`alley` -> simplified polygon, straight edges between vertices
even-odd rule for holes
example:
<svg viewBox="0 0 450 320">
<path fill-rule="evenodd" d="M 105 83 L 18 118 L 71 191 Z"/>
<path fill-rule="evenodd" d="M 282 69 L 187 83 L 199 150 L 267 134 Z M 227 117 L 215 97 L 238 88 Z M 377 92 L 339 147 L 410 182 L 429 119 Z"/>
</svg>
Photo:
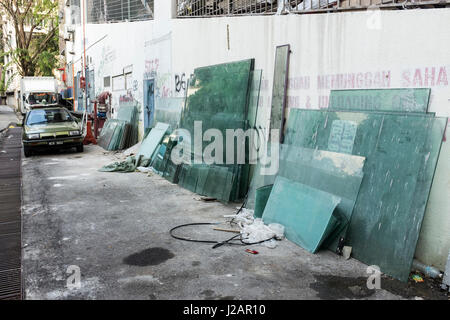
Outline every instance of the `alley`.
<svg viewBox="0 0 450 320">
<path fill-rule="evenodd" d="M 96 171 L 102 166 L 116 160 L 117 155 L 108 153 L 96 146 L 87 146 L 83 154 L 71 152 L 42 154 L 23 160 L 23 217 L 24 221 L 23 258 L 26 299 L 322 299 L 395 299 L 400 297 L 384 290 L 368 290 L 366 286 L 367 276 L 365 265 L 353 259 L 346 260 L 328 251 L 313 255 L 287 240 L 281 241 L 274 250 L 261 245 L 250 247 L 259 251 L 258 256 L 245 252 L 246 246 L 223 246 L 214 250 L 210 244 L 184 242 L 172 238 L 168 232 L 171 228 L 181 224 L 196 222 L 224 222 L 223 215 L 235 213 L 237 204 L 224 205 L 220 203 L 198 201 L 198 196 L 156 175 L 148 176 L 142 173 L 105 173 Z M 211 226 L 180 229 L 179 234 L 195 238 L 228 239 L 230 234 L 212 230 Z M 71 266 L 78 266 L 81 272 L 81 288 L 66 288 Z"/>
<path fill-rule="evenodd" d="M 355 1 L 253 0 L 2 0 L 0 10 L 0 300 L 87 300 L 152 300 L 151 314 L 162 301 L 178 302 L 161 310 L 193 318 L 200 314 L 220 318 L 216 305 L 239 306 L 243 311 L 226 315 L 280 318 L 269 303 L 289 301 L 316 300 L 449 300 L 450 296 L 450 63 L 450 0 Z"/>
<path fill-rule="evenodd" d="M 9 125 L 11 123 L 16 123 L 18 120 L 13 108 L 10 107 L 5 105 L 0 105 L 0 132 L 5 130 Z"/>
</svg>

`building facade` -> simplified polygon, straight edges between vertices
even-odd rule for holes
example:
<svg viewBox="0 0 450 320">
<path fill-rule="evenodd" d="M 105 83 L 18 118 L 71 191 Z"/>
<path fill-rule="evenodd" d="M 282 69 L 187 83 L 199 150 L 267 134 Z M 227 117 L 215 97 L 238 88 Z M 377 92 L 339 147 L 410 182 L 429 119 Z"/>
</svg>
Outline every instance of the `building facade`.
<svg viewBox="0 0 450 320">
<path fill-rule="evenodd" d="M 13 54 L 17 49 L 16 31 L 12 19 L 4 11 L 2 14 L 2 41 L 5 54 L 4 61 L 4 67 L 6 68 L 5 77 L 7 104 L 16 108 L 19 106 L 19 97 L 21 81 L 20 82 L 22 76 L 18 67 L 13 58 Z M 33 28 L 32 32 L 33 36 L 43 36 L 49 33 L 50 28 L 49 23 L 54 23 L 44 19 L 41 23 Z M 27 38 L 31 31 L 31 24 L 24 23 L 24 31 L 27 36 Z M 65 63 L 65 54 L 57 56 L 63 66 Z M 56 67 L 53 72 L 56 77 L 60 79 L 60 75 Z M 64 16 L 61 10 L 61 14 L 59 16 L 60 22 L 63 26 L 65 21 L 61 20 Z M 63 83 L 61 81 L 61 87 L 63 87 Z M 64 45 L 64 41 L 60 44 Z"/>
</svg>

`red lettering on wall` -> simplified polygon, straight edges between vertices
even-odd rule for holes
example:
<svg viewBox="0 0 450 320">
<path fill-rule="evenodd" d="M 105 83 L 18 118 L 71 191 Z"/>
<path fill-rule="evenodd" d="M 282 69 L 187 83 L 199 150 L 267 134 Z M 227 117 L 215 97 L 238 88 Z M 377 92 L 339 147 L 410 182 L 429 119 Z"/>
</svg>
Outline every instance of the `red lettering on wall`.
<svg viewBox="0 0 450 320">
<path fill-rule="evenodd" d="M 426 87 L 445 86 L 449 85 L 446 66 L 440 67 L 430 67 L 420 68 L 405 70 L 402 73 L 402 86 L 407 87 Z M 436 73 L 439 68 L 439 74 Z"/>
<path fill-rule="evenodd" d="M 439 85 L 448 86 L 448 81 L 446 69 L 445 67 L 441 67 L 439 73 L 436 85 L 439 86 Z"/>
</svg>

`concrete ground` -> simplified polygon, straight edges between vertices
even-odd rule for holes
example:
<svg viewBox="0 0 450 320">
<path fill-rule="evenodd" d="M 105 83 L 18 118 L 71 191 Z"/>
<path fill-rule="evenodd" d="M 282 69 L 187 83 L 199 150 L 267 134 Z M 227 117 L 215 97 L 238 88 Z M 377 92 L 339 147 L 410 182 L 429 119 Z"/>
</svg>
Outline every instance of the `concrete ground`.
<svg viewBox="0 0 450 320">
<path fill-rule="evenodd" d="M 0 132 L 5 131 L 3 130 L 7 129 L 11 122 L 12 123 L 17 123 L 19 120 L 14 111 L 11 107 L 4 105 L 0 105 Z"/>
<path fill-rule="evenodd" d="M 327 250 L 314 255 L 285 239 L 273 250 L 261 245 L 246 247 L 226 245 L 213 250 L 211 244 L 193 243 L 173 239 L 169 233 L 171 228 L 181 224 L 196 222 L 215 222 L 224 221 L 223 215 L 235 213 L 237 204 L 227 205 L 216 202 L 199 201 L 198 196 L 158 176 L 139 173 L 105 173 L 97 171 L 102 166 L 118 160 L 117 154 L 108 153 L 97 146 L 86 146 L 84 153 L 68 152 L 40 154 L 23 160 L 23 264 L 27 299 L 325 299 L 416 299 L 420 291 L 408 289 L 407 285 L 383 276 L 380 290 L 369 290 L 366 285 L 368 275 L 366 271 L 367 266 L 353 259 L 346 260 Z M 231 238 L 231 234 L 212 230 L 212 225 L 178 230 L 177 234 L 190 237 L 214 240 Z M 79 266 L 81 273 L 81 288 L 67 288 L 67 281 Z M 247 248 L 259 251 L 258 256 L 244 252 Z"/>
</svg>

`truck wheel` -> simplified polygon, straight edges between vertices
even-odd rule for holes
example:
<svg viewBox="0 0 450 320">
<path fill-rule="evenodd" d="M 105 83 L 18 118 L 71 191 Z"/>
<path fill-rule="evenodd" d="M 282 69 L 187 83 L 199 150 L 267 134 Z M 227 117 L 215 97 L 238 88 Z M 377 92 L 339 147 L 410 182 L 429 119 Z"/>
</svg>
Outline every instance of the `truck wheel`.
<svg viewBox="0 0 450 320">
<path fill-rule="evenodd" d="M 82 143 L 80 146 L 79 144 L 76 148 L 76 151 L 79 152 L 83 152 L 84 148 L 84 146 Z"/>
<path fill-rule="evenodd" d="M 28 147 L 24 147 L 24 153 L 25 157 L 28 157 L 32 155 L 32 152 L 30 148 Z"/>
</svg>

